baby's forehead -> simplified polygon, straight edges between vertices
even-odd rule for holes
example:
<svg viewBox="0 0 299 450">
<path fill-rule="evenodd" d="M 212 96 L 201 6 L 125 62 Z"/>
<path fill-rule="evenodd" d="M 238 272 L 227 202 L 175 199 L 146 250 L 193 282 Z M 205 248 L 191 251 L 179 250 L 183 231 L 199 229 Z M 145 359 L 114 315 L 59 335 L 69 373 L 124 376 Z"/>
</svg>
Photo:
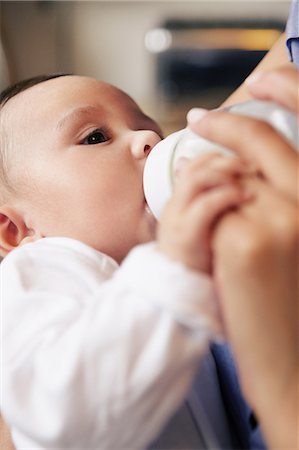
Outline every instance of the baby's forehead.
<svg viewBox="0 0 299 450">
<path fill-rule="evenodd" d="M 81 76 L 64 76 L 45 81 L 31 87 L 19 93 L 8 101 L 5 105 L 2 110 L 5 122 L 12 120 L 16 123 L 20 122 L 29 126 L 33 124 L 32 121 L 43 121 L 49 118 L 54 118 L 65 110 L 77 105 L 95 102 L 107 105 L 111 103 L 115 103 L 120 107 L 134 107 L 138 108 L 134 101 L 126 94 L 116 87 L 102 81 L 87 77 Z"/>
<path fill-rule="evenodd" d="M 9 100 L 6 105 L 12 108 L 24 107 L 29 106 L 36 102 L 38 102 L 40 106 L 43 106 L 46 100 L 52 104 L 58 103 L 61 104 L 69 99 L 69 97 L 74 98 L 97 92 L 102 95 L 123 98 L 130 99 L 126 94 L 116 87 L 102 81 L 97 80 L 93 78 L 82 76 L 75 76 L 63 76 L 47 80 L 30 87 L 20 92 Z"/>
</svg>

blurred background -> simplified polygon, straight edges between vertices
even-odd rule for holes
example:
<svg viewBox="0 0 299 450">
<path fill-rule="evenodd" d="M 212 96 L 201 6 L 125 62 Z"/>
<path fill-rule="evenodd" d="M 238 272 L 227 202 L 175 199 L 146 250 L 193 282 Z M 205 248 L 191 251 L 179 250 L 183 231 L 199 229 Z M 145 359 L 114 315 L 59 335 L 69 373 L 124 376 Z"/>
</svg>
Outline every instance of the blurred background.
<svg viewBox="0 0 299 450">
<path fill-rule="evenodd" d="M 291 1 L 259 0 L 247 0 L 143 1 L 2 1 L 0 3 L 0 90 L 9 84 L 34 75 L 51 72 L 68 72 L 95 77 L 111 83 L 128 92 L 146 112 L 158 121 L 166 134 L 185 126 L 185 114 L 191 106 L 217 107 L 242 81 L 256 65 L 284 29 Z"/>
</svg>

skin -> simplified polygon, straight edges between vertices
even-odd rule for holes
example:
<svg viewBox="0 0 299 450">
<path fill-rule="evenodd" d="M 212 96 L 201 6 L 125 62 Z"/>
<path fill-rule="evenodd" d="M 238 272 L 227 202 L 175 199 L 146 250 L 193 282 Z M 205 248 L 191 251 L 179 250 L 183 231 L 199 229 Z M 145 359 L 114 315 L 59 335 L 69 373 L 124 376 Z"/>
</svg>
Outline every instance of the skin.
<svg viewBox="0 0 299 450">
<path fill-rule="evenodd" d="M 12 443 L 10 431 L 4 421 L 2 416 L 0 416 L 0 443 L 1 449 L 6 450 L 14 450 L 15 448 Z"/>
<path fill-rule="evenodd" d="M 260 179 L 249 180 L 256 201 L 244 204 L 237 214 L 232 212 L 224 216 L 215 229 L 212 245 L 215 258 L 215 276 L 220 294 L 222 311 L 228 336 L 236 357 L 244 392 L 257 415 L 271 448 L 297 448 L 299 373 L 298 348 L 298 250 L 299 246 L 298 207 L 298 153 L 268 125 L 260 121 L 222 112 L 210 112 L 198 121 L 189 124 L 192 129 L 205 137 L 235 150 L 240 156 L 256 166 L 262 175 Z M 287 107 L 298 115 L 298 92 L 299 72 L 294 68 L 284 67 L 278 70 L 265 73 L 249 81 L 247 87 L 251 95 L 263 99 L 271 99 Z M 228 129 L 235 130 L 233 134 L 223 132 Z"/>
</svg>

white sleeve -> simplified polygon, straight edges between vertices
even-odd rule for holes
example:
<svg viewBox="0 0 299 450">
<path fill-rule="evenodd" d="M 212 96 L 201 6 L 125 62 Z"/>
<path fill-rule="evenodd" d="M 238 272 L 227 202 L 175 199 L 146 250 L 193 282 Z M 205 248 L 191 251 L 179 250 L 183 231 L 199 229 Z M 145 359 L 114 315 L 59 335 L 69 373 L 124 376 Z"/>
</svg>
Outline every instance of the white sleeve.
<svg viewBox="0 0 299 450">
<path fill-rule="evenodd" d="M 168 260 L 156 251 L 153 245 L 140 246 L 133 251 L 111 277 L 106 263 L 100 263 L 87 252 L 81 255 L 69 245 L 60 246 L 54 241 L 46 239 L 34 244 L 28 244 L 5 259 L 1 270 L 2 330 L 2 400 L 1 409 L 12 429 L 16 447 L 26 445 L 32 448 L 97 448 L 114 450 L 118 448 L 142 449 L 155 437 L 186 395 L 201 355 L 206 349 L 211 337 L 221 332 L 216 305 L 212 298 L 212 283 L 208 277 L 187 270 L 179 264 Z"/>
</svg>

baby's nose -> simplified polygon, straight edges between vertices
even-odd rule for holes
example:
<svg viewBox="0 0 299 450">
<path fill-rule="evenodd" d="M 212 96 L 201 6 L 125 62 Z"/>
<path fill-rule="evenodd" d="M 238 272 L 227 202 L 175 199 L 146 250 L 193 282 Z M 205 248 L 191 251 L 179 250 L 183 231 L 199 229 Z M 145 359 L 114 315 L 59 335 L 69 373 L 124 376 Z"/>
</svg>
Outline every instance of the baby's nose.
<svg viewBox="0 0 299 450">
<path fill-rule="evenodd" d="M 155 131 L 151 130 L 139 130 L 134 132 L 133 140 L 132 144 L 131 149 L 133 156 L 137 159 L 141 159 L 146 158 L 152 149 L 161 139 L 159 135 Z"/>
</svg>

